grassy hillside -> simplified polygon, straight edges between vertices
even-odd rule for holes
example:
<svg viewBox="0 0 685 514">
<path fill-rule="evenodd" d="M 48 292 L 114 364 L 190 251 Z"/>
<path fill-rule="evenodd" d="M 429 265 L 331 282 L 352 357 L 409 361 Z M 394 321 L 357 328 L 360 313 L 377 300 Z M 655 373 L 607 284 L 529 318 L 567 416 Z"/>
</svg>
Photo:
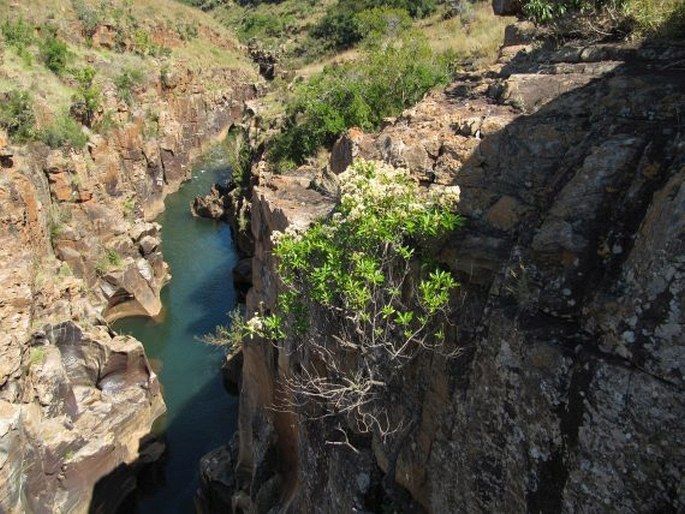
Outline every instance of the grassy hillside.
<svg viewBox="0 0 685 514">
<path fill-rule="evenodd" d="M 504 27 L 513 19 L 494 16 L 489 1 L 467 2 L 458 9 L 448 3 L 439 4 L 431 0 L 408 2 L 404 0 L 332 0 L 312 1 L 285 0 L 277 3 L 227 2 L 211 10 L 216 19 L 232 28 L 244 43 L 256 44 L 279 57 L 280 74 L 272 84 L 271 91 L 263 101 L 260 113 L 268 125 L 279 126 L 279 133 L 267 135 L 267 154 L 279 170 L 284 171 L 302 163 L 316 154 L 320 148 L 329 146 L 347 127 L 358 126 L 365 130 L 374 130 L 380 127 L 384 118 L 394 116 L 421 99 L 430 89 L 448 83 L 455 71 L 465 67 L 483 67 L 494 62 L 503 37 Z"/>
<path fill-rule="evenodd" d="M 416 21 L 416 26 L 423 31 L 436 51 L 452 50 L 467 55 L 475 54 L 489 60 L 494 58 L 494 54 L 501 41 L 504 28 L 512 19 L 494 16 L 489 1 L 465 2 L 465 7 L 458 12 L 449 7 L 448 3 L 438 5 L 434 1 L 408 2 L 401 0 L 354 0 L 342 2 L 335 0 L 285 0 L 277 3 L 223 2 L 210 9 L 216 19 L 234 31 L 242 42 L 256 41 L 263 47 L 278 52 L 290 69 L 302 69 L 305 75 L 321 69 L 326 64 L 338 59 L 348 60 L 355 58 L 357 54 L 348 50 L 355 42 L 348 45 L 336 45 L 336 40 L 349 38 L 349 32 L 359 28 L 350 19 L 370 6 L 410 7 Z M 411 8 L 415 5 L 423 5 L 425 9 L 414 12 Z M 355 13 L 348 7 L 341 7 L 355 5 Z M 424 5 L 433 5 L 430 10 Z"/>
<path fill-rule="evenodd" d="M 84 144 L 80 125 L 102 132 L 121 120 L 119 103 L 131 107 L 137 95 L 161 82 L 173 74 L 201 74 L 205 89 L 211 89 L 217 70 L 232 69 L 250 76 L 254 67 L 245 58 L 230 30 L 207 14 L 173 0 L 106 0 L 96 1 L 74 0 L 28 0 L 21 2 L 0 2 L 0 25 L 2 38 L 0 42 L 0 94 L 4 100 L 0 106 L 0 123 L 15 141 L 42 139 L 52 146 Z M 16 128 L 22 123 L 31 127 Z"/>
</svg>

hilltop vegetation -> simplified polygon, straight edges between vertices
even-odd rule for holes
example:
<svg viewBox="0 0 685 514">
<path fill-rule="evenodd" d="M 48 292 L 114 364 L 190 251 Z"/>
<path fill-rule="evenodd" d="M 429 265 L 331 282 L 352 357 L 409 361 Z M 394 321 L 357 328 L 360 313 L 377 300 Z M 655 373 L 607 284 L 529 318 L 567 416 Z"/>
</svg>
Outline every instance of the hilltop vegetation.
<svg viewBox="0 0 685 514">
<path fill-rule="evenodd" d="M 241 42 L 263 49 L 277 58 L 282 72 L 271 88 L 272 92 L 262 103 L 262 113 L 267 119 L 279 117 L 280 132 L 269 136 L 267 156 L 283 171 L 303 163 L 321 148 L 329 145 L 348 128 L 355 126 L 368 130 L 377 129 L 384 118 L 396 115 L 419 100 L 433 87 L 446 83 L 455 70 L 470 64 L 479 65 L 493 63 L 507 19 L 494 17 L 489 2 L 465 2 L 458 8 L 454 2 L 440 3 L 433 0 L 324 0 L 264 2 L 208 2 L 188 0 L 204 9 L 210 9 L 217 20 L 234 29 Z"/>
<path fill-rule="evenodd" d="M 114 127 L 126 124 L 136 107 L 136 99 L 181 70 L 206 75 L 205 88 L 213 87 L 211 79 L 214 70 L 229 68 L 251 73 L 251 65 L 244 61 L 229 30 L 202 12 L 171 0 L 147 0 L 140 2 L 125 0 L 102 0 L 95 2 L 80 0 L 49 0 L 45 2 L 26 2 L 0 5 L 0 57 L 2 64 L 0 75 L 0 126 L 6 130 L 13 141 L 19 143 L 41 140 L 51 146 L 83 146 L 92 132 L 105 134 Z"/>
</svg>

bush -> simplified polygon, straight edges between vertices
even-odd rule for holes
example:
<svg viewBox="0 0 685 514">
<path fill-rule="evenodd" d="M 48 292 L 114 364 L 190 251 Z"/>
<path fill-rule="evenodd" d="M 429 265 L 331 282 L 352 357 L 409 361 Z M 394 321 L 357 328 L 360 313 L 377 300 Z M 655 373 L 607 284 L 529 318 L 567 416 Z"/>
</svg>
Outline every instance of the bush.
<svg viewBox="0 0 685 514">
<path fill-rule="evenodd" d="M 195 39 L 199 36 L 199 29 L 196 23 L 194 22 L 191 23 L 177 22 L 175 26 L 175 29 L 181 40 L 185 41 L 189 41 Z"/>
<path fill-rule="evenodd" d="M 92 7 L 83 0 L 72 0 L 72 3 L 76 12 L 82 28 L 81 31 L 89 45 L 92 44 L 92 39 L 99 25 L 104 21 L 105 15 L 104 10 Z"/>
<path fill-rule="evenodd" d="M 90 66 L 73 71 L 78 84 L 77 91 L 73 98 L 74 104 L 71 111 L 77 111 L 82 113 L 77 119 L 88 127 L 92 126 L 96 114 L 99 110 L 101 105 L 102 99 L 101 89 L 95 82 L 96 70 Z"/>
<path fill-rule="evenodd" d="M 52 148 L 59 148 L 65 146 L 69 146 L 75 148 L 82 148 L 88 141 L 88 137 L 83 131 L 81 125 L 68 115 L 64 114 L 56 119 L 50 126 L 42 130 L 38 135 L 39 139 Z"/>
<path fill-rule="evenodd" d="M 608 33 L 614 32 L 624 36 L 628 33 L 632 32 L 638 35 L 655 35 L 669 38 L 676 37 L 682 37 L 685 30 L 685 3 L 681 0 L 524 0 L 523 5 L 523 12 L 530 19 L 539 24 L 545 24 L 554 23 L 568 15 L 578 14 L 594 16 L 603 12 L 609 14 L 603 22 L 606 26 L 603 30 Z"/>
<path fill-rule="evenodd" d="M 265 37 L 280 37 L 285 31 L 289 21 L 288 17 L 284 16 L 280 16 L 270 13 L 256 13 L 249 13 L 241 20 L 240 29 L 240 36 L 243 41 L 253 38 L 261 39 Z"/>
<path fill-rule="evenodd" d="M 365 129 L 377 129 L 385 117 L 393 116 L 420 100 L 427 91 L 448 79 L 446 63 L 434 56 L 423 35 L 417 31 L 403 30 L 401 37 L 390 42 L 377 39 L 365 48 L 361 61 L 327 68 L 323 72 L 297 88 L 286 109 L 287 119 L 284 129 L 270 144 L 269 154 L 271 159 L 285 167 L 302 164 L 307 157 L 314 154 L 322 145 L 330 145 L 348 128 L 355 126 Z"/>
<path fill-rule="evenodd" d="M 129 106 L 133 104 L 134 98 L 133 93 L 135 88 L 141 85 L 145 79 L 143 72 L 138 69 L 126 69 L 121 72 L 114 80 L 115 87 L 120 98 Z"/>
<path fill-rule="evenodd" d="M 365 33 L 358 17 L 362 12 L 376 8 L 391 8 L 404 10 L 412 17 L 424 17 L 435 11 L 436 5 L 435 0 L 340 0 L 330 8 L 320 22 L 311 29 L 311 36 L 323 40 L 328 47 L 339 49 L 348 48 L 361 40 Z"/>
<path fill-rule="evenodd" d="M 347 414 L 360 432 L 378 431 L 382 435 L 392 432 L 386 402 L 377 401 L 405 364 L 423 352 L 440 350 L 445 340 L 451 293 L 459 286 L 450 272 L 423 262 L 421 253 L 433 239 L 457 229 L 463 222 L 454 212 L 458 198 L 458 188 L 428 191 L 420 187 L 407 171 L 380 163 L 357 161 L 339 176 L 341 192 L 337 210 L 328 218 L 316 222 L 304 231 L 290 230 L 272 235 L 281 288 L 274 311 L 253 317 L 246 324 L 248 338 L 254 334 L 288 346 L 285 351 L 307 352 L 308 356 L 298 359 L 303 365 L 286 380 L 297 400 L 308 399 L 321 402 L 326 415 Z M 321 334 L 312 329 L 310 319 L 321 319 L 336 330 L 331 334 Z"/>
<path fill-rule="evenodd" d="M 200 338 L 202 342 L 212 346 L 222 347 L 227 349 L 227 353 L 231 353 L 239 348 L 243 339 L 249 335 L 249 326 L 245 321 L 239 308 L 236 308 L 228 313 L 229 319 L 229 323 L 222 325 L 217 325 L 213 332 L 206 334 Z"/>
<path fill-rule="evenodd" d="M 111 271 L 121 268 L 123 264 L 123 259 L 121 255 L 115 250 L 109 248 L 102 256 L 98 261 L 95 267 L 96 273 L 101 276 Z"/>
<path fill-rule="evenodd" d="M 22 143 L 30 140 L 35 137 L 35 115 L 33 111 L 31 95 L 27 91 L 13 90 L 3 94 L 0 103 L 0 126 L 4 128 L 7 132 L 9 137 L 15 142 Z"/>
<path fill-rule="evenodd" d="M 668 37 L 685 37 L 685 3 L 681 0 L 626 0 L 623 11 L 634 24 L 634 30 L 639 33 L 650 34 L 658 34 Z"/>
<path fill-rule="evenodd" d="M 20 54 L 35 41 L 33 26 L 24 21 L 23 18 L 19 18 L 15 23 L 10 20 L 6 20 L 2 25 L 2 34 L 6 44 L 15 48 Z"/>
<path fill-rule="evenodd" d="M 40 45 L 40 52 L 41 58 L 46 67 L 56 74 L 60 75 L 65 71 L 67 64 L 69 52 L 67 44 L 56 36 L 57 35 L 51 33 L 44 38 Z"/>
</svg>

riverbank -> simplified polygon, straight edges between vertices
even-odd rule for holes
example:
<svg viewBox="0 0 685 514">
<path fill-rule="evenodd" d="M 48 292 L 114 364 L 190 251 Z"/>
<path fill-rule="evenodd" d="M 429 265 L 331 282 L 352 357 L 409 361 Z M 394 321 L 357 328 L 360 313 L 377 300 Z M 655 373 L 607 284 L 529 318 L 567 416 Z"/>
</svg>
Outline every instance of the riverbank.
<svg viewBox="0 0 685 514">
<path fill-rule="evenodd" d="M 227 321 L 226 314 L 234 307 L 236 296 L 232 281 L 232 269 L 237 260 L 228 224 L 191 216 L 189 202 L 196 196 L 204 193 L 215 183 L 224 183 L 231 174 L 225 164 L 210 164 L 196 171 L 191 180 L 166 199 L 164 211 L 155 221 L 162 226 L 163 250 L 173 278 L 160 294 L 163 307 L 159 318 L 128 318 L 112 325 L 117 332 L 129 334 L 143 342 L 147 355 L 158 374 L 167 406 L 167 413 L 155 427 L 167 447 L 159 465 L 154 466 L 155 480 L 142 476 L 139 480 L 140 487 L 124 504 L 119 512 L 162 513 L 188 513 L 193 511 L 193 500 L 198 484 L 198 463 L 201 457 L 214 448 L 227 443 L 237 425 L 237 398 L 229 396 L 222 385 L 221 366 L 224 357 L 223 350 L 205 345 L 198 339 Z"/>
</svg>

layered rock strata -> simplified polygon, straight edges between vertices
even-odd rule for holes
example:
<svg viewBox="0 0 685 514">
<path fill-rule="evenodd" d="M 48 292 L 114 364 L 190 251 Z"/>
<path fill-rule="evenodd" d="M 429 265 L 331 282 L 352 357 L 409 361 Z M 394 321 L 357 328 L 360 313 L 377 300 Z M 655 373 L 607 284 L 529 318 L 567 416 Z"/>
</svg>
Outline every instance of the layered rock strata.
<svg viewBox="0 0 685 514">
<path fill-rule="evenodd" d="M 93 485 L 120 464 L 133 462 L 139 455 L 139 442 L 165 408 L 157 380 L 138 341 L 113 335 L 106 323 L 131 315 L 157 316 L 161 311 L 160 292 L 170 275 L 162 256 L 160 226 L 149 221 L 162 210 L 164 197 L 190 177 L 189 162 L 207 146 L 224 136 L 231 125 L 242 121 L 243 103 L 256 92 L 245 74 L 234 70 L 212 70 L 210 78 L 194 71 L 170 71 L 164 82 L 152 83 L 138 89 L 135 110 L 124 104 L 110 91 L 105 91 L 105 108 L 116 113 L 118 125 L 106 138 L 92 134 L 86 150 L 50 150 L 40 145 L 12 147 L 0 136 L 0 276 L 3 286 L 0 297 L 0 481 L 6 485 L 0 494 L 0 512 L 87 512 Z M 153 109 L 157 114 L 158 134 L 149 135 L 147 115 Z M 220 88 L 205 92 L 203 82 L 222 83 Z M 121 496 L 109 502 L 113 509 Z"/>
<path fill-rule="evenodd" d="M 421 184 L 458 185 L 461 189 L 460 211 L 468 223 L 433 250 L 434 258 L 460 278 L 460 298 L 450 315 L 454 326 L 447 341 L 458 357 L 425 356 L 413 362 L 388 409 L 406 422 L 406 429 L 385 438 L 355 434 L 353 427 L 345 427 L 352 443 L 342 445 L 332 424 L 308 418 L 305 409 L 280 410 L 288 376 L 309 363 L 297 362 L 298 354 L 258 340 L 245 341 L 234 511 L 339 512 L 381 511 L 383 507 L 416 512 L 678 512 L 685 509 L 683 490 L 685 455 L 681 426 L 685 410 L 683 382 L 685 307 L 685 142 L 681 114 L 685 109 L 684 49 L 583 44 L 540 50 L 527 45 L 503 48 L 503 62 L 483 73 L 465 74 L 444 91 L 431 95 L 376 136 L 354 131 L 336 145 L 329 168 L 338 173 L 358 155 L 409 168 Z M 271 234 L 292 225 L 305 225 L 330 211 L 334 201 L 315 187 L 319 170 L 302 170 L 287 176 L 262 175 L 252 195 L 253 287 L 248 296 L 248 313 L 272 308 L 279 289 L 271 247 Z M 314 318 L 314 328 L 325 335 L 336 329 Z"/>
</svg>

